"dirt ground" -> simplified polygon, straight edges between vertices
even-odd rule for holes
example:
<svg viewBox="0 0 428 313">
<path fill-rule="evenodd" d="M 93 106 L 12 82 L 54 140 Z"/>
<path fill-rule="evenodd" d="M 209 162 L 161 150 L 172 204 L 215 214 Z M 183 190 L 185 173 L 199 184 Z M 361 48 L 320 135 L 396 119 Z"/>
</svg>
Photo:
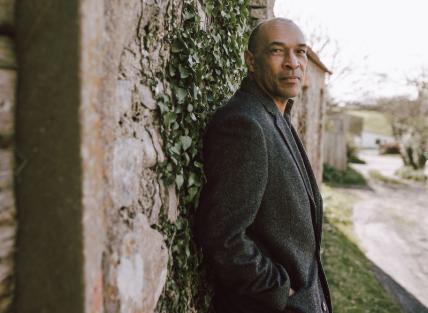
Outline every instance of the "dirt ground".
<svg viewBox="0 0 428 313">
<path fill-rule="evenodd" d="M 402 185 L 391 185 L 369 179 L 369 189 L 348 189 L 348 191 L 357 196 L 358 200 L 353 211 L 354 230 L 366 255 L 374 264 L 379 279 L 383 282 L 385 286 L 403 306 L 405 312 L 418 313 L 428 312 L 428 184 L 409 183 Z M 400 157 L 390 156 L 379 156 L 376 151 L 362 151 L 359 156 L 368 163 L 364 165 L 353 165 L 353 167 L 368 177 L 368 171 L 375 168 L 384 175 L 396 178 L 393 173 L 402 163 Z"/>
</svg>

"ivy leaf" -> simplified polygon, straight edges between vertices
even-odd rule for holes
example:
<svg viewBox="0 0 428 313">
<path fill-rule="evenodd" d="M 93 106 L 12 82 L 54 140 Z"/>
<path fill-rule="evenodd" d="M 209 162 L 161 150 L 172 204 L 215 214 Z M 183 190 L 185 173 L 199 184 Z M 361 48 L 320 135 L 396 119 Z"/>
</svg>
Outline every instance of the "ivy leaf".
<svg viewBox="0 0 428 313">
<path fill-rule="evenodd" d="M 178 189 L 180 189 L 184 182 L 184 179 L 182 174 L 178 174 L 180 175 L 177 175 L 175 181 Z"/>
<path fill-rule="evenodd" d="M 181 144 L 184 151 L 185 151 L 191 146 L 192 140 L 189 136 L 181 136 L 180 139 Z"/>
<path fill-rule="evenodd" d="M 195 15 L 191 12 L 186 12 L 183 17 L 185 21 L 189 20 L 195 17 Z"/>
<path fill-rule="evenodd" d="M 177 87 L 175 88 L 176 92 L 176 96 L 179 103 L 183 103 L 186 97 L 187 93 L 188 92 L 184 89 L 180 87 Z"/>
<path fill-rule="evenodd" d="M 176 53 L 180 52 L 184 49 L 186 48 L 185 45 L 181 39 L 177 38 L 172 42 L 171 49 L 172 53 Z"/>
<path fill-rule="evenodd" d="M 179 64 L 179 69 L 180 77 L 183 78 L 187 78 L 190 74 L 190 72 L 181 64 Z"/>
</svg>

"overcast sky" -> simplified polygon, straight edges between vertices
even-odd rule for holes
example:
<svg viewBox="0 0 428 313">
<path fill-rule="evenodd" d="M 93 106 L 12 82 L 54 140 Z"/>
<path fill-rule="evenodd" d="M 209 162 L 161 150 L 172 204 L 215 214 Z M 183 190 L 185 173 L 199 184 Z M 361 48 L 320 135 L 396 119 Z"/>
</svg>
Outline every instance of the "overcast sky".
<svg viewBox="0 0 428 313">
<path fill-rule="evenodd" d="M 290 17 L 300 23 L 305 32 L 309 32 L 315 28 L 320 27 L 324 28 L 326 33 L 338 42 L 340 47 L 340 58 L 343 63 L 349 63 L 355 68 L 352 74 L 339 81 L 333 82 L 331 92 L 334 97 L 339 100 L 357 100 L 363 98 L 385 96 L 399 94 L 412 94 L 412 90 L 405 86 L 405 77 L 412 76 L 422 67 L 428 67 L 428 0 L 280 0 L 276 0 L 274 12 L 276 16 Z M 387 74 L 387 78 L 383 79 L 379 74 Z"/>
</svg>

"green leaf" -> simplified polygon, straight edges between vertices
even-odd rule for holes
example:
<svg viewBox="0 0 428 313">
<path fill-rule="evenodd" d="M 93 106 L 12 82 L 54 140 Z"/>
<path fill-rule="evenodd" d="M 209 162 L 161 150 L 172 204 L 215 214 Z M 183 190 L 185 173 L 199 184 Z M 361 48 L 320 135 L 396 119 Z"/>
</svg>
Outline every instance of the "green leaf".
<svg viewBox="0 0 428 313">
<path fill-rule="evenodd" d="M 171 49 L 172 53 L 176 53 L 180 52 L 186 48 L 185 44 L 183 42 L 180 38 L 176 38 L 173 42 L 171 46 Z"/>
<path fill-rule="evenodd" d="M 190 74 L 190 72 L 181 64 L 179 64 L 179 70 L 181 79 L 182 78 L 187 78 Z"/>
<path fill-rule="evenodd" d="M 184 151 L 185 151 L 190 147 L 192 143 L 192 139 L 188 136 L 181 136 L 180 139 L 181 145 Z"/>
<path fill-rule="evenodd" d="M 180 87 L 176 87 L 175 89 L 176 93 L 175 94 L 179 103 L 183 103 L 187 95 L 187 91 L 184 89 Z"/>
<path fill-rule="evenodd" d="M 183 186 L 184 180 L 183 175 L 179 174 L 181 175 L 177 175 L 175 181 L 178 189 L 181 189 L 182 184 Z"/>
</svg>

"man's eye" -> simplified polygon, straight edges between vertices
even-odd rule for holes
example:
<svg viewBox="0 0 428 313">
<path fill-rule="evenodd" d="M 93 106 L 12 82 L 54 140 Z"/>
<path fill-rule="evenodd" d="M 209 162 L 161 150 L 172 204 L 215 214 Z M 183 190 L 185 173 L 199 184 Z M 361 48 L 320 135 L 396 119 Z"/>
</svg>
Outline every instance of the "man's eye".
<svg viewBox="0 0 428 313">
<path fill-rule="evenodd" d="M 305 55 L 306 54 L 306 50 L 304 49 L 298 49 L 297 52 L 298 54 Z"/>
<path fill-rule="evenodd" d="M 276 49 L 271 49 L 271 53 L 276 54 L 282 54 L 283 52 L 283 50 L 278 48 L 274 48 Z"/>
</svg>

